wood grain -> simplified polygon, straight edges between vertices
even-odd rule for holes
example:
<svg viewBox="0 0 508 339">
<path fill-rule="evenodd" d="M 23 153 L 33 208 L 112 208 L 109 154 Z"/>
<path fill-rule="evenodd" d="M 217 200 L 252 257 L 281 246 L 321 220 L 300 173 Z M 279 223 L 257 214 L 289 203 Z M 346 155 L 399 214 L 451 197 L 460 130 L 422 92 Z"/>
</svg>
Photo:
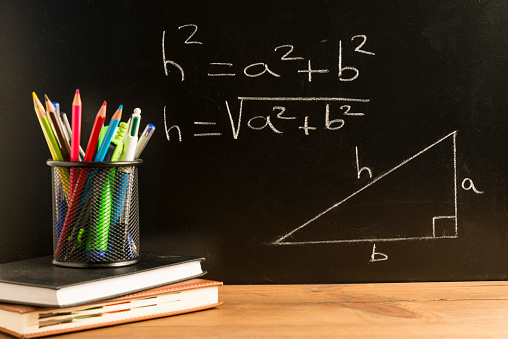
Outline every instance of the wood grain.
<svg viewBox="0 0 508 339">
<path fill-rule="evenodd" d="M 70 338 L 74 339 L 95 337 L 106 338 L 265 338 L 281 337 L 302 338 L 314 337 L 325 338 L 428 338 L 432 337 L 449 338 L 471 337 L 490 338 L 508 337 L 508 282 L 485 282 L 406 283 L 396 284 L 300 285 L 253 285 L 221 286 L 220 291 L 220 300 L 224 301 L 224 305 L 214 309 L 182 315 L 57 336 L 62 339 Z M 0 338 L 10 338 L 6 334 Z"/>
</svg>

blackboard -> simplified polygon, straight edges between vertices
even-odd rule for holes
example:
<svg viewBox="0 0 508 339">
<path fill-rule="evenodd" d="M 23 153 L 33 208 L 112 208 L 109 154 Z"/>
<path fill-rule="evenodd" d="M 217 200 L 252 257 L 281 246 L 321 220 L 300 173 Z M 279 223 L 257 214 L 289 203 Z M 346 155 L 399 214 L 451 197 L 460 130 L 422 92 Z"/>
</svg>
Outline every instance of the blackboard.
<svg viewBox="0 0 508 339">
<path fill-rule="evenodd" d="M 0 186 L 0 260 L 4 262 L 52 254 L 52 230 L 50 168 L 44 162 L 50 157 L 32 107 L 31 93 L 47 94 L 69 112 L 75 88 L 79 88 L 83 102 L 83 135 L 88 135 L 96 113 L 104 99 L 108 101 L 108 120 L 119 103 L 130 113 L 136 106 L 142 109 L 142 125 L 153 123 L 157 130 L 143 154 L 144 164 L 140 170 L 141 249 L 148 252 L 205 255 L 208 277 L 231 283 L 277 283 L 495 280 L 508 278 L 507 148 L 508 106 L 508 4 L 504 1 L 199 1 L 5 1 L 0 4 L 0 100 L 2 104 Z"/>
</svg>

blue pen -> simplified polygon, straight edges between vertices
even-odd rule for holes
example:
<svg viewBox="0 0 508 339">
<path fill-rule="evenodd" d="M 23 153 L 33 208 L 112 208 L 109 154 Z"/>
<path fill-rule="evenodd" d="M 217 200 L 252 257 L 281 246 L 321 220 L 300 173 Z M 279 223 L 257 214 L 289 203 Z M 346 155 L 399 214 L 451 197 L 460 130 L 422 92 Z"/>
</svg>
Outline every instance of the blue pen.
<svg viewBox="0 0 508 339">
<path fill-rule="evenodd" d="M 137 160 L 146 146 L 149 140 L 153 134 L 156 127 L 152 124 L 148 124 L 142 134 L 139 140 L 136 148 L 135 159 Z"/>
<path fill-rule="evenodd" d="M 60 106 L 58 102 L 52 102 L 53 106 L 54 106 L 56 111 L 59 116 L 60 114 Z"/>
</svg>

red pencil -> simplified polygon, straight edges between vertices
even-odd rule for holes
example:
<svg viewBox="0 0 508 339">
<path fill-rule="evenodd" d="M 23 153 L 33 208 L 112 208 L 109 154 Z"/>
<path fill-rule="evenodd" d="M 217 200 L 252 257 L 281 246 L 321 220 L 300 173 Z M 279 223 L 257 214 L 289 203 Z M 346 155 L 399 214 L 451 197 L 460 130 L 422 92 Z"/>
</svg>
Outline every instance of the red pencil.
<svg viewBox="0 0 508 339">
<path fill-rule="evenodd" d="M 99 111 L 96 117 L 88 143 L 84 159 L 85 162 L 92 161 L 96 148 L 99 139 L 99 135 L 104 123 L 106 116 L 106 110 L 107 104 L 105 100 Z"/>
<path fill-rule="evenodd" d="M 58 240 L 55 255 L 60 258 L 65 257 L 68 253 L 65 252 L 69 250 L 67 247 L 69 238 L 76 216 L 80 214 L 79 206 L 83 193 L 85 185 L 89 177 L 90 169 L 86 167 L 77 172 L 77 168 L 73 167 L 71 169 L 71 192 L 69 196 L 69 207 L 61 233 L 60 237 Z M 106 117 L 106 108 L 107 104 L 105 100 L 96 117 L 89 140 L 85 155 L 83 162 L 92 161 L 98 140 L 100 132 Z"/>
<path fill-rule="evenodd" d="M 72 127 L 71 150 L 71 161 L 79 161 L 79 149 L 81 129 L 81 120 L 82 104 L 80 96 L 79 89 L 77 89 L 74 98 L 72 105 Z"/>
</svg>

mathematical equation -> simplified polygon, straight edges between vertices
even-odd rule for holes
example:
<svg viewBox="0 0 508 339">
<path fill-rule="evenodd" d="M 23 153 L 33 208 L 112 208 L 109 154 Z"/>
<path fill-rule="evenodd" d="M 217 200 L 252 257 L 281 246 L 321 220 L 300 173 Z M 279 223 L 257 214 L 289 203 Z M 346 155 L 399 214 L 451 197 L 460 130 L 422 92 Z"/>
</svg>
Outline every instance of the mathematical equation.
<svg viewBox="0 0 508 339">
<path fill-rule="evenodd" d="M 267 97 L 239 96 L 239 109 L 233 109 L 231 101 L 225 100 L 222 111 L 226 112 L 229 119 L 232 137 L 236 140 L 239 136 L 242 126 L 255 131 L 268 130 L 277 134 L 283 134 L 285 125 L 290 121 L 299 121 L 297 128 L 307 136 L 318 130 L 329 130 L 334 131 L 342 128 L 346 125 L 345 117 L 360 117 L 365 116 L 363 105 L 371 101 L 367 98 L 325 97 Z M 305 81 L 310 83 L 318 76 L 334 74 L 340 82 L 354 82 L 360 75 L 360 68 L 344 62 L 343 41 L 338 40 L 338 55 L 332 66 L 327 68 L 315 68 L 311 60 L 298 55 L 294 45 L 284 44 L 274 47 L 273 51 L 280 62 L 298 62 L 299 68 L 295 71 L 304 77 Z M 213 60 L 203 74 L 205 77 L 223 78 L 239 77 L 254 78 L 266 77 L 279 78 L 284 77 L 283 68 L 279 64 L 272 65 L 262 61 L 239 66 L 227 60 Z M 181 61 L 175 60 L 166 53 L 166 31 L 162 31 L 162 56 L 164 75 L 182 82 L 186 82 L 186 73 Z M 316 111 L 322 111 L 324 116 L 320 119 L 306 115 L 302 116 L 294 113 L 284 104 L 286 102 L 320 102 L 324 105 Z M 224 135 L 224 131 L 219 131 L 214 129 L 217 125 L 217 121 L 194 121 L 194 130 L 192 134 L 195 137 L 216 137 Z M 252 117 L 244 117 L 244 103 L 253 101 L 274 102 L 270 112 Z M 359 34 L 351 37 L 348 46 L 355 53 L 375 57 L 375 53 L 369 50 L 366 45 L 368 40 L 366 35 Z M 178 30 L 186 30 L 188 34 L 185 40 L 178 42 L 187 45 L 206 45 L 200 38 L 198 32 L 198 26 L 194 24 L 178 26 Z M 183 139 L 181 126 L 168 124 L 166 106 L 164 106 L 164 120 L 166 136 L 169 141 L 176 136 L 180 143 Z"/>
<path fill-rule="evenodd" d="M 349 116 L 354 117 L 363 117 L 365 113 L 357 111 L 352 111 L 352 103 L 368 103 L 370 99 L 345 98 L 335 97 L 238 97 L 239 101 L 239 108 L 237 113 L 231 108 L 229 102 L 225 100 L 225 106 L 228 116 L 231 128 L 232 135 L 235 140 L 238 139 L 242 126 L 254 131 L 268 130 L 277 134 L 284 134 L 283 127 L 287 121 L 300 119 L 303 120 L 297 128 L 308 136 L 311 132 L 319 129 L 333 131 L 338 130 L 344 127 L 346 123 L 345 117 Z M 283 106 L 279 104 L 273 106 L 271 112 L 266 115 L 257 115 L 248 119 L 246 123 L 244 118 L 243 107 L 245 101 L 272 101 L 283 102 L 287 101 L 310 102 L 325 102 L 323 117 L 319 119 L 314 117 L 312 121 L 320 121 L 319 125 L 311 123 L 310 116 L 306 115 L 302 118 L 296 115 L 293 115 Z M 217 125 L 216 121 L 193 121 L 195 127 L 205 128 L 206 130 L 194 132 L 193 137 L 216 137 L 224 135 L 221 131 L 211 131 L 208 129 Z M 176 133 L 179 143 L 183 140 L 181 127 L 177 125 L 168 126 L 167 119 L 166 105 L 164 108 L 164 123 L 167 140 L 171 142 L 171 135 Z M 334 116 L 332 116 L 331 109 L 331 102 L 345 102 L 348 104 L 341 104 L 338 108 L 334 110 Z"/>
<path fill-rule="evenodd" d="M 269 65 L 265 62 L 257 62 L 246 65 L 237 66 L 230 62 L 223 60 L 218 61 L 213 61 L 209 63 L 209 68 L 206 72 L 207 77 L 229 77 L 244 76 L 250 78 L 255 78 L 263 76 L 269 76 L 277 78 L 281 77 L 282 72 Z M 278 56 L 280 61 L 289 62 L 303 60 L 307 61 L 306 66 L 296 71 L 303 74 L 308 82 L 312 82 L 314 75 L 332 73 L 330 68 L 313 68 L 311 59 L 306 59 L 300 56 L 296 56 L 295 47 L 290 44 L 285 44 L 274 47 L 274 51 Z M 345 66 L 343 52 L 343 41 L 339 40 L 338 58 L 336 75 L 340 81 L 348 82 L 356 80 L 360 76 L 360 71 L 358 67 L 350 66 Z M 162 55 L 163 67 L 165 76 L 170 77 L 172 69 L 177 73 L 181 81 L 185 81 L 185 71 L 180 62 L 170 59 L 166 54 L 166 31 L 162 31 Z M 370 56 L 375 56 L 374 52 L 366 50 L 367 36 L 360 34 L 351 37 L 351 41 L 354 42 L 354 52 Z M 178 27 L 178 30 L 190 28 L 190 34 L 183 43 L 189 45 L 203 45 L 205 44 L 196 37 L 198 30 L 198 26 L 194 24 L 188 24 Z"/>
</svg>

